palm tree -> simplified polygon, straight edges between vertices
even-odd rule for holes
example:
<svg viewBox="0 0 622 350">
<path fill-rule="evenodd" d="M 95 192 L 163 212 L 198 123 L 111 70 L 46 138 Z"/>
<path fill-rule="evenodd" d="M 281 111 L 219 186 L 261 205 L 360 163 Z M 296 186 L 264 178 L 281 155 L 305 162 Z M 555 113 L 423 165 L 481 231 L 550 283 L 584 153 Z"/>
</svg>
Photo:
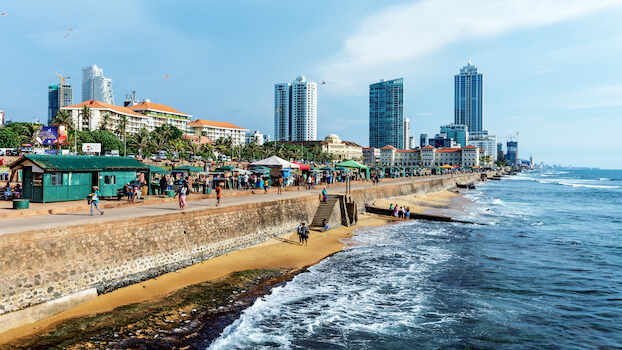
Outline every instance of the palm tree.
<svg viewBox="0 0 622 350">
<path fill-rule="evenodd" d="M 168 148 L 168 141 L 163 137 L 155 137 L 151 139 L 151 143 L 152 145 L 155 149 L 155 151 L 160 151 L 164 150 Z"/>
<path fill-rule="evenodd" d="M 108 130 L 108 126 L 110 123 L 111 118 L 109 113 L 106 113 L 102 115 L 102 116 L 99 127 L 99 130 Z"/>
<path fill-rule="evenodd" d="M 227 141 L 227 139 L 220 137 L 222 138 L 219 138 L 215 141 L 214 146 L 215 151 L 219 153 L 219 155 L 222 154 L 226 154 L 226 152 L 229 148 L 229 144 Z"/>
<path fill-rule="evenodd" d="M 59 110 L 54 117 L 52 121 L 53 126 L 54 125 L 60 125 L 64 126 L 68 129 L 74 129 L 73 118 L 67 110 Z"/>
<path fill-rule="evenodd" d="M 87 130 L 91 130 L 90 126 L 91 112 L 90 108 L 89 107 L 85 105 L 80 112 L 80 113 L 82 117 L 82 125 L 78 128 L 82 130 L 85 123 L 85 120 L 87 125 Z"/>
<path fill-rule="evenodd" d="M 141 159 L 142 157 L 142 153 L 143 149 L 145 149 L 150 146 L 149 132 L 145 129 L 147 128 L 142 128 L 139 132 L 133 135 L 130 139 L 130 144 L 138 148 L 138 154 Z"/>
<path fill-rule="evenodd" d="M 122 134 L 123 135 L 124 145 L 124 156 L 126 156 L 127 145 L 126 144 L 126 129 L 128 125 L 128 117 L 125 115 L 120 115 L 119 122 L 116 129 L 117 134 L 121 135 Z"/>
<path fill-rule="evenodd" d="M 179 157 L 181 152 L 183 152 L 186 148 L 186 142 L 181 139 L 176 139 L 171 141 L 170 142 L 170 147 L 176 152 L 178 157 Z"/>
</svg>

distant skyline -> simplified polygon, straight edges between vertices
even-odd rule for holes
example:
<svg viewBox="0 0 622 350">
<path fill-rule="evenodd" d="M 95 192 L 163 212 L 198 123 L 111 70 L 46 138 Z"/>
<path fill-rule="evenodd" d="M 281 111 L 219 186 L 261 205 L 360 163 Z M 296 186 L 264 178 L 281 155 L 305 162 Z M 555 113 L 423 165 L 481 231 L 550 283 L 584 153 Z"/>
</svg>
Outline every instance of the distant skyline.
<svg viewBox="0 0 622 350">
<path fill-rule="evenodd" d="M 138 98 L 169 105 L 180 111 L 202 119 L 226 121 L 274 136 L 274 85 L 302 75 L 317 83 L 317 139 L 334 132 L 342 139 L 367 146 L 369 139 L 369 84 L 404 77 L 404 117 L 411 119 L 410 135 L 437 134 L 440 126 L 453 122 L 454 74 L 469 61 L 485 73 L 484 127 L 504 144 L 518 133 L 519 157 L 554 164 L 622 169 L 621 145 L 608 131 L 622 129 L 622 23 L 622 0 L 554 0 L 460 1 L 454 0 L 396 1 L 357 0 L 300 2 L 239 0 L 235 2 L 199 1 L 173 2 L 139 0 L 130 2 L 114 0 L 94 3 L 72 0 L 64 1 L 5 2 L 0 7 L 0 39 L 3 44 L 0 107 L 12 121 L 47 121 L 48 87 L 60 83 L 55 73 L 73 77 L 65 82 L 74 86 L 74 103 L 80 96 L 81 69 L 94 64 L 105 69 L 106 77 L 113 80 L 117 99 L 136 90 Z"/>
</svg>

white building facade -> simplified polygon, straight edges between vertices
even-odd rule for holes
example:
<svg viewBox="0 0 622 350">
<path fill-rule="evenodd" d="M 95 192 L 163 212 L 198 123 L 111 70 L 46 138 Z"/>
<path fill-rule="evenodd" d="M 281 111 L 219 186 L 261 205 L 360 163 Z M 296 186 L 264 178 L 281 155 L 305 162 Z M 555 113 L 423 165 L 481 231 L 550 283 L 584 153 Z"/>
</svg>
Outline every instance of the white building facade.
<svg viewBox="0 0 622 350">
<path fill-rule="evenodd" d="M 402 149 L 407 150 L 412 149 L 410 143 L 410 119 L 408 118 L 404 118 L 404 145 Z"/>
<path fill-rule="evenodd" d="M 66 110 L 70 112 L 75 126 L 80 130 L 86 130 L 91 131 L 100 129 L 100 126 L 106 115 L 108 116 L 108 121 L 104 127 L 107 131 L 117 132 L 118 126 L 124 117 L 127 121 L 125 130 L 127 134 L 131 134 L 139 132 L 142 128 L 146 128 L 149 122 L 149 117 L 136 112 L 126 107 L 111 105 L 98 101 L 88 100 L 76 105 L 62 107 L 61 110 Z M 90 108 L 90 116 L 85 116 L 82 112 L 85 106 Z"/>
<path fill-rule="evenodd" d="M 313 141 L 317 139 L 317 84 L 313 82 L 307 82 L 305 76 L 298 76 L 293 83 L 275 84 L 275 141 Z"/>
<path fill-rule="evenodd" d="M 198 120 L 188 123 L 188 128 L 193 130 L 193 134 L 197 136 L 206 136 L 210 141 L 215 141 L 221 138 L 226 139 L 230 137 L 234 146 L 246 144 L 246 135 L 250 130 L 231 124 L 233 123 L 204 120 L 198 119 Z"/>
<path fill-rule="evenodd" d="M 497 137 L 494 135 L 487 135 L 481 134 L 479 135 L 469 135 L 469 144 L 482 149 L 486 151 L 486 154 L 492 157 L 492 162 L 497 161 L 498 157 L 497 146 Z"/>
<path fill-rule="evenodd" d="M 112 80 L 104 77 L 103 74 L 103 70 L 95 65 L 87 67 L 83 67 L 82 86 L 82 102 L 89 100 L 94 100 L 103 102 L 109 104 L 114 105 L 114 96 L 112 86 Z"/>
<path fill-rule="evenodd" d="M 375 165 L 380 163 L 380 148 L 369 147 L 367 148 L 362 148 L 363 157 L 364 159 L 363 161 L 365 165 L 371 166 L 375 166 Z"/>
</svg>

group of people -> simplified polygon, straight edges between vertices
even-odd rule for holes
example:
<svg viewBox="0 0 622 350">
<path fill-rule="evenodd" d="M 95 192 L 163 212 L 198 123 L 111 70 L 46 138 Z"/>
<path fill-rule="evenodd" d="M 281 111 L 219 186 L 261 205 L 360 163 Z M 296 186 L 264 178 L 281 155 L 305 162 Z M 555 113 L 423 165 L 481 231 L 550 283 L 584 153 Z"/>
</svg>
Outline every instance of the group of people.
<svg viewBox="0 0 622 350">
<path fill-rule="evenodd" d="M 16 188 L 12 188 L 8 182 L 7 184 L 4 188 L 2 193 L 5 200 L 10 200 L 11 198 L 16 199 L 22 198 L 21 197 L 22 191 L 22 187 L 19 183 L 14 187 Z"/>
<path fill-rule="evenodd" d="M 124 193 L 126 197 L 128 202 L 132 202 L 139 201 L 142 194 L 142 188 L 141 190 L 142 185 L 139 179 L 127 183 L 124 188 Z"/>
<path fill-rule="evenodd" d="M 396 204 L 394 207 L 393 204 L 390 204 L 390 208 L 389 209 L 393 211 L 393 215 L 397 218 L 406 219 L 410 219 L 410 208 L 408 207 L 401 206 L 401 207 Z"/>
<path fill-rule="evenodd" d="M 188 206 L 186 199 L 190 191 L 190 185 L 187 177 L 185 177 L 181 185 L 176 192 L 174 196 L 179 198 L 179 210 L 183 210 L 184 208 Z M 220 206 L 220 202 L 222 189 L 220 182 L 217 182 L 215 190 L 217 198 L 216 206 Z"/>
<path fill-rule="evenodd" d="M 308 245 L 308 240 L 309 232 L 307 227 L 306 227 L 304 222 L 301 222 L 301 223 L 298 227 L 297 231 L 299 238 L 300 245 Z"/>
</svg>

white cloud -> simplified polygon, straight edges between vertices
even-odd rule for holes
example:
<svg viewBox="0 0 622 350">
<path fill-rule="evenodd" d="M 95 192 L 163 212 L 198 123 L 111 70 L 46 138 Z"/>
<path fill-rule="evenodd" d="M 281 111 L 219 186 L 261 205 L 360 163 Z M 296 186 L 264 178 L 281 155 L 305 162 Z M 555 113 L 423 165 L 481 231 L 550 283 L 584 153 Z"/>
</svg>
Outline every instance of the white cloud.
<svg viewBox="0 0 622 350">
<path fill-rule="evenodd" d="M 382 74 L 387 68 L 428 54 L 459 40 L 468 40 L 496 36 L 512 31 L 543 26 L 581 16 L 610 7 L 622 5 L 622 0 L 585 1 L 581 0 L 515 0 L 501 1 L 479 0 L 426 0 L 416 3 L 392 7 L 381 13 L 373 15 L 363 20 L 357 31 L 346 40 L 341 50 L 330 63 L 320 68 L 321 76 L 330 77 L 332 83 L 330 89 L 334 91 L 351 91 L 379 78 L 376 74 Z"/>
<path fill-rule="evenodd" d="M 552 102 L 555 106 L 562 109 L 573 110 L 610 107 L 617 107 L 622 106 L 622 85 L 605 85 L 603 86 L 597 86 L 566 93 L 558 94 L 551 96 L 545 96 L 539 101 L 543 104 L 548 104 Z"/>
</svg>

